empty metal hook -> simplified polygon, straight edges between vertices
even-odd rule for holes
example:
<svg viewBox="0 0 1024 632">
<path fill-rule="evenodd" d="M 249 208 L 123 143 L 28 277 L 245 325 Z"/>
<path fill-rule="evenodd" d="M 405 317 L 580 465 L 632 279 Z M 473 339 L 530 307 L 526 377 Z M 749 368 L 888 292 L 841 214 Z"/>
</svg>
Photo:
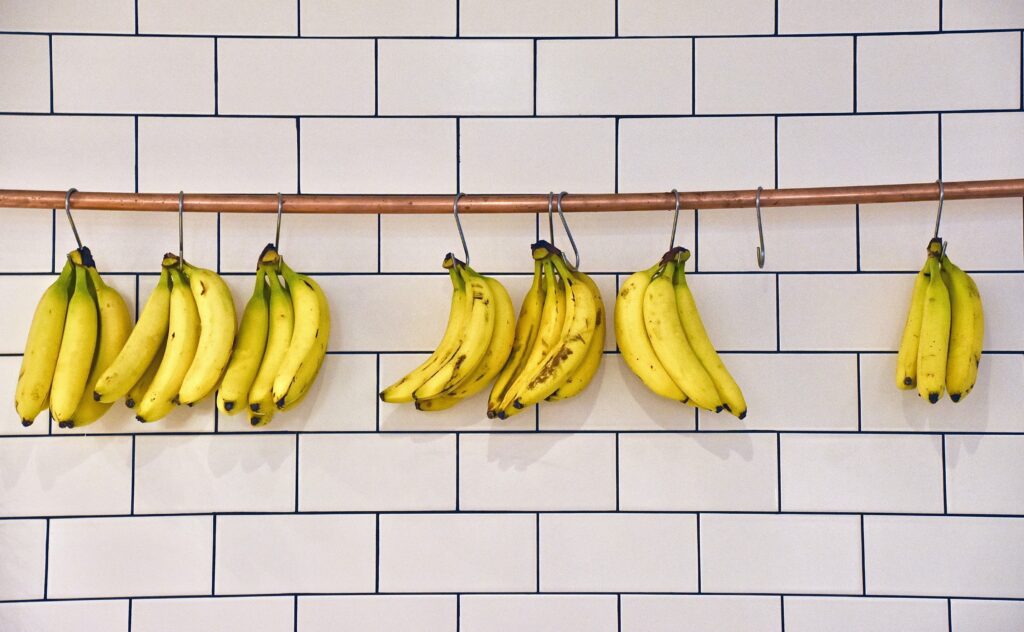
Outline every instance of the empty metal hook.
<svg viewBox="0 0 1024 632">
<path fill-rule="evenodd" d="M 69 188 L 66 193 L 65 200 L 65 212 L 73 233 L 78 248 L 82 249 L 82 243 L 70 210 L 70 202 L 72 194 L 73 194 L 79 191 L 75 188 Z"/>
<path fill-rule="evenodd" d="M 761 194 L 764 187 L 758 186 L 756 191 L 755 200 L 755 206 L 759 239 L 759 244 L 756 250 L 758 268 L 763 269 L 765 261 L 765 248 L 761 209 Z"/>
<path fill-rule="evenodd" d="M 277 192 L 277 215 L 275 237 L 274 245 L 275 249 L 279 250 L 281 225 L 283 210 L 283 198 L 281 192 Z"/>
<path fill-rule="evenodd" d="M 549 228 L 549 242 L 553 245 L 555 244 L 554 223 L 554 193 L 549 191 L 547 209 Z"/>
<path fill-rule="evenodd" d="M 470 261 L 470 256 L 466 240 L 458 211 L 458 206 L 460 198 L 464 196 L 464 193 L 459 192 L 454 196 L 453 207 L 453 212 L 458 232 L 462 245 L 464 253 L 464 262 L 467 266 Z"/>
<path fill-rule="evenodd" d="M 675 199 L 674 213 L 670 239 L 669 250 L 673 249 L 676 236 L 680 208 L 681 204 L 680 195 L 676 188 L 671 191 Z"/>
<path fill-rule="evenodd" d="M 568 194 L 565 190 L 559 193 L 557 200 L 557 210 L 565 232 L 573 250 L 575 261 L 574 268 L 579 269 L 580 263 L 580 256 L 579 251 L 565 217 L 562 206 L 563 198 Z"/>
<path fill-rule="evenodd" d="M 178 225 L 179 247 L 179 269 L 183 271 L 183 224 L 184 202 L 184 195 L 183 191 L 179 191 L 178 202 Z"/>
</svg>

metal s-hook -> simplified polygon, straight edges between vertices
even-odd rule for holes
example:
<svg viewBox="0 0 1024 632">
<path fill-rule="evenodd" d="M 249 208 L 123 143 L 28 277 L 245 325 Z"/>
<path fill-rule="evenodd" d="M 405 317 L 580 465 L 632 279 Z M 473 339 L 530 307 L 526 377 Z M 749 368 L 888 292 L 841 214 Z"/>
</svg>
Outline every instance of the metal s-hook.
<svg viewBox="0 0 1024 632">
<path fill-rule="evenodd" d="M 462 245 L 464 253 L 464 263 L 469 266 L 470 256 L 466 240 L 462 226 L 458 210 L 459 199 L 464 196 L 464 193 L 459 192 L 454 196 L 453 207 L 453 212 L 458 232 Z"/>
<path fill-rule="evenodd" d="M 549 228 L 549 242 L 553 245 L 555 244 L 554 225 L 553 211 L 554 203 L 554 193 L 549 191 L 547 209 Z"/>
<path fill-rule="evenodd" d="M 275 249 L 279 250 L 280 235 L 283 209 L 283 198 L 281 192 L 277 192 L 277 215 L 275 237 L 274 245 Z"/>
<path fill-rule="evenodd" d="M 676 188 L 671 191 L 674 196 L 675 200 L 674 213 L 671 233 L 670 238 L 669 250 L 671 250 L 674 246 L 676 235 L 680 209 L 681 205 L 680 194 Z"/>
<path fill-rule="evenodd" d="M 574 253 L 575 261 L 574 268 L 579 270 L 580 262 L 580 256 L 579 251 L 572 234 L 568 226 L 562 207 L 563 198 L 568 194 L 565 190 L 559 193 L 557 200 L 557 209 L 559 216 L 567 237 L 570 243 Z"/>
<path fill-rule="evenodd" d="M 65 212 L 73 233 L 78 248 L 82 249 L 82 243 L 70 210 L 70 202 L 72 194 L 73 194 L 79 191 L 77 189 L 72 187 L 67 190 L 65 197 Z"/>
<path fill-rule="evenodd" d="M 179 191 L 178 202 L 178 225 L 179 247 L 179 270 L 183 270 L 183 225 L 184 203 L 184 195 L 183 191 Z"/>
<path fill-rule="evenodd" d="M 758 186 L 756 191 L 755 200 L 755 205 L 757 224 L 759 239 L 759 244 L 756 250 L 758 268 L 764 269 L 765 260 L 765 248 L 761 209 L 761 194 L 764 187 Z"/>
<path fill-rule="evenodd" d="M 941 222 L 944 203 L 944 184 L 941 178 L 937 180 L 938 190 L 938 200 L 939 202 L 937 210 L 934 234 L 933 235 L 933 239 L 939 239 L 939 233 Z M 944 256 L 948 243 L 943 240 L 941 244 L 941 250 L 939 255 L 940 259 Z"/>
</svg>

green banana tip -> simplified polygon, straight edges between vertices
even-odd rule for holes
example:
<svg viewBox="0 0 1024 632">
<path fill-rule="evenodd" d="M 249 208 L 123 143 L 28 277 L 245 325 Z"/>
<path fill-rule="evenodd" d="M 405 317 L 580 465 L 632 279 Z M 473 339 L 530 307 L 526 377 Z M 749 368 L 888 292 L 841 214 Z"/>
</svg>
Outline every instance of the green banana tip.
<svg viewBox="0 0 1024 632">
<path fill-rule="evenodd" d="M 258 259 L 258 266 L 270 263 L 277 264 L 281 258 L 277 249 L 276 245 L 272 243 L 268 243 L 261 252 Z"/>
</svg>

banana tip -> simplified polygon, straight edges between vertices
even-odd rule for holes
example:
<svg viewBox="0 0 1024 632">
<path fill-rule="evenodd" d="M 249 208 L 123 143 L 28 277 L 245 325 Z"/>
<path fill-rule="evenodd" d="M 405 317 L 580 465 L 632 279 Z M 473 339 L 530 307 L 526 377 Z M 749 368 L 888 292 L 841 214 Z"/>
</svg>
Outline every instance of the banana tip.
<svg viewBox="0 0 1024 632">
<path fill-rule="evenodd" d="M 951 393 L 950 395 L 950 399 L 955 403 L 959 402 L 962 397 L 963 396 L 959 393 Z"/>
<path fill-rule="evenodd" d="M 224 401 L 223 404 L 225 411 L 229 412 L 233 410 L 235 405 L 236 404 L 232 401 Z"/>
<path fill-rule="evenodd" d="M 285 397 L 281 397 L 283 398 L 278 399 L 275 403 L 278 409 L 283 409 L 286 403 Z"/>
<path fill-rule="evenodd" d="M 136 420 L 141 423 L 146 423 L 146 420 L 140 415 L 136 415 Z"/>
<path fill-rule="evenodd" d="M 487 418 L 489 419 L 493 419 L 498 416 L 496 412 L 492 410 L 488 410 L 486 414 Z"/>
<path fill-rule="evenodd" d="M 133 398 L 127 398 L 125 401 L 125 405 L 130 409 L 132 409 L 135 407 L 136 403 Z"/>
<path fill-rule="evenodd" d="M 251 403 L 250 406 L 250 410 L 257 413 L 260 412 L 260 404 L 258 403 Z"/>
<path fill-rule="evenodd" d="M 906 377 L 902 380 L 904 385 L 909 387 L 914 385 L 914 379 L 910 377 Z"/>
<path fill-rule="evenodd" d="M 254 416 L 250 418 L 250 424 L 255 427 L 255 426 L 259 426 L 261 421 L 259 417 Z"/>
<path fill-rule="evenodd" d="M 939 399 L 939 393 L 935 392 L 931 393 L 929 393 L 928 397 L 928 401 L 932 404 L 938 403 Z"/>
<path fill-rule="evenodd" d="M 74 427 L 74 422 L 72 421 L 62 421 L 58 423 L 59 428 L 66 429 L 70 429 Z"/>
<path fill-rule="evenodd" d="M 745 419 L 745 418 L 747 415 L 747 410 L 743 410 L 738 416 L 738 419 L 741 420 Z"/>
<path fill-rule="evenodd" d="M 22 419 L 21 422 L 23 427 L 28 427 L 32 425 L 34 420 L 30 419 Z"/>
<path fill-rule="evenodd" d="M 724 406 L 720 405 L 718 406 L 716 406 L 715 412 L 718 413 L 722 412 L 722 411 L 724 408 Z"/>
<path fill-rule="evenodd" d="M 97 392 L 94 391 L 92 395 L 94 401 L 99 402 L 101 399 L 101 395 Z"/>
</svg>

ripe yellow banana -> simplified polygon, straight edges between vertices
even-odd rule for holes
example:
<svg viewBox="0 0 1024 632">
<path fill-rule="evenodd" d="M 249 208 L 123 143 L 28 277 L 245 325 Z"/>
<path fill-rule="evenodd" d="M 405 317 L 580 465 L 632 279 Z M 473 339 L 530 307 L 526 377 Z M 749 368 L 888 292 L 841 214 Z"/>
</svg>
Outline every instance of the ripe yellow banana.
<svg viewBox="0 0 1024 632">
<path fill-rule="evenodd" d="M 671 261 L 666 263 L 662 273 L 652 280 L 645 291 L 643 308 L 646 330 L 658 359 L 677 386 L 689 396 L 690 402 L 699 407 L 719 413 L 723 407 L 723 403 L 715 388 L 714 383 L 687 340 L 677 307 L 673 278 L 676 264 Z"/>
<path fill-rule="evenodd" d="M 40 412 L 48 406 L 49 396 L 65 326 L 65 319 L 75 277 L 74 267 L 69 258 L 57 279 L 47 288 L 37 305 L 29 330 L 16 389 L 15 407 L 24 427 L 31 425 Z"/>
<path fill-rule="evenodd" d="M 165 266 L 161 272 L 159 281 L 147 301 L 127 341 L 115 360 L 101 376 L 94 389 L 93 398 L 100 402 L 111 403 L 127 395 L 132 386 L 139 382 L 143 374 L 153 361 L 167 336 L 169 323 L 170 287 L 170 272 Z M 135 403 L 139 404 L 142 400 L 136 396 Z"/>
<path fill-rule="evenodd" d="M 91 371 L 81 398 L 77 407 L 69 420 L 61 423 L 61 427 L 81 427 L 96 422 L 113 404 L 98 402 L 92 396 L 95 386 L 100 376 L 117 357 L 132 329 L 132 322 L 127 305 L 119 293 L 104 282 L 94 266 L 88 266 L 87 271 L 98 306 L 98 341 Z"/>
<path fill-rule="evenodd" d="M 939 401 L 944 391 L 949 340 L 950 336 L 951 309 L 948 291 L 942 279 L 938 253 L 933 251 L 929 256 L 927 265 L 929 280 L 923 308 L 921 331 L 917 365 L 918 370 L 917 387 L 919 395 L 933 404 Z"/>
<path fill-rule="evenodd" d="M 916 277 L 912 295 L 912 299 L 897 356 L 896 383 L 900 389 L 908 390 L 916 386 L 918 373 L 917 360 L 925 295 L 928 285 L 928 264 L 926 263 Z"/>
<path fill-rule="evenodd" d="M 166 348 L 166 338 L 160 345 L 152 361 L 136 384 L 132 386 L 125 398 L 125 403 L 128 408 L 132 409 L 136 406 L 137 402 L 141 402 L 146 392 L 151 384 L 162 361 Z"/>
<path fill-rule="evenodd" d="M 317 331 L 320 322 L 319 309 L 318 286 L 314 280 L 305 275 L 297 274 L 282 260 L 280 265 L 283 275 L 286 280 L 293 305 L 294 319 L 294 327 L 290 342 L 272 384 L 272 402 L 284 399 L 291 388 L 302 363 L 316 343 Z"/>
<path fill-rule="evenodd" d="M 496 379 L 489 396 L 487 412 L 489 418 L 493 418 L 496 410 L 507 388 L 521 371 L 534 344 L 540 327 L 541 315 L 544 303 L 543 278 L 543 264 L 541 260 L 535 260 L 533 282 L 525 297 L 521 306 L 516 326 L 514 341 L 509 357 Z"/>
<path fill-rule="evenodd" d="M 250 418 L 254 425 L 269 422 L 275 408 L 272 390 L 275 378 L 288 351 L 295 326 L 295 316 L 292 298 L 289 294 L 288 289 L 282 286 L 277 276 L 276 263 L 265 264 L 269 288 L 269 324 L 267 341 L 261 364 L 248 394 L 248 409 L 260 418 Z"/>
<path fill-rule="evenodd" d="M 711 379 L 725 409 L 740 419 L 744 419 L 747 413 L 747 406 L 740 388 L 728 371 L 708 336 L 692 294 L 686 281 L 685 264 L 690 255 L 689 250 L 683 249 L 678 256 L 674 279 L 674 285 L 677 309 L 688 343 Z"/>
<path fill-rule="evenodd" d="M 980 358 L 980 341 L 982 337 L 984 325 L 980 294 L 968 275 L 944 256 L 941 262 L 943 279 L 949 291 L 951 314 L 949 345 L 946 369 L 946 388 L 953 402 L 958 402 L 969 394 L 975 384 Z"/>
<path fill-rule="evenodd" d="M 586 350 L 584 360 L 559 388 L 546 398 L 546 401 L 557 401 L 571 398 L 584 390 L 593 378 L 597 371 L 603 358 L 603 350 L 605 338 L 605 311 L 599 288 L 589 276 L 578 271 L 572 271 L 573 276 L 579 281 L 586 284 L 597 300 L 597 312 L 595 320 L 595 331 L 594 336 Z"/>
<path fill-rule="evenodd" d="M 291 409 L 303 400 L 310 390 L 317 376 L 326 356 L 329 340 L 331 325 L 329 306 L 325 295 L 319 285 L 315 285 L 320 306 L 319 311 L 320 321 L 318 329 L 316 342 L 297 373 L 293 384 L 285 398 L 275 403 L 278 409 L 283 411 Z"/>
<path fill-rule="evenodd" d="M 195 267 L 183 262 L 200 318 L 201 330 L 198 349 L 180 387 L 178 398 L 180 404 L 191 405 L 207 396 L 218 384 L 230 359 L 236 331 L 236 317 L 233 297 L 227 285 L 219 275 L 210 270 Z"/>
<path fill-rule="evenodd" d="M 663 397 L 677 401 L 687 402 L 688 398 L 673 381 L 659 359 L 647 334 L 643 307 L 645 294 L 653 276 L 661 265 L 660 263 L 646 270 L 636 272 L 625 280 L 622 285 L 615 303 L 614 324 L 617 342 L 625 363 L 650 390 Z"/>
<path fill-rule="evenodd" d="M 75 263 L 75 287 L 69 304 L 50 394 L 50 408 L 53 418 L 60 423 L 69 421 L 82 398 L 94 357 L 98 333 L 98 313 L 96 301 L 88 286 L 88 272 L 78 259 Z"/>
<path fill-rule="evenodd" d="M 173 410 L 181 384 L 196 355 L 201 326 L 196 303 L 184 274 L 179 270 L 176 261 L 165 265 L 169 269 L 171 288 L 169 311 L 169 324 L 165 352 L 153 380 L 136 409 L 136 420 L 146 423 L 159 420 Z"/>
<path fill-rule="evenodd" d="M 269 325 L 269 290 L 267 284 L 265 268 L 261 267 L 257 271 L 254 291 L 244 310 L 234 348 L 217 395 L 217 407 L 225 414 L 235 414 L 246 408 L 248 394 L 258 371 L 266 348 Z"/>
</svg>

